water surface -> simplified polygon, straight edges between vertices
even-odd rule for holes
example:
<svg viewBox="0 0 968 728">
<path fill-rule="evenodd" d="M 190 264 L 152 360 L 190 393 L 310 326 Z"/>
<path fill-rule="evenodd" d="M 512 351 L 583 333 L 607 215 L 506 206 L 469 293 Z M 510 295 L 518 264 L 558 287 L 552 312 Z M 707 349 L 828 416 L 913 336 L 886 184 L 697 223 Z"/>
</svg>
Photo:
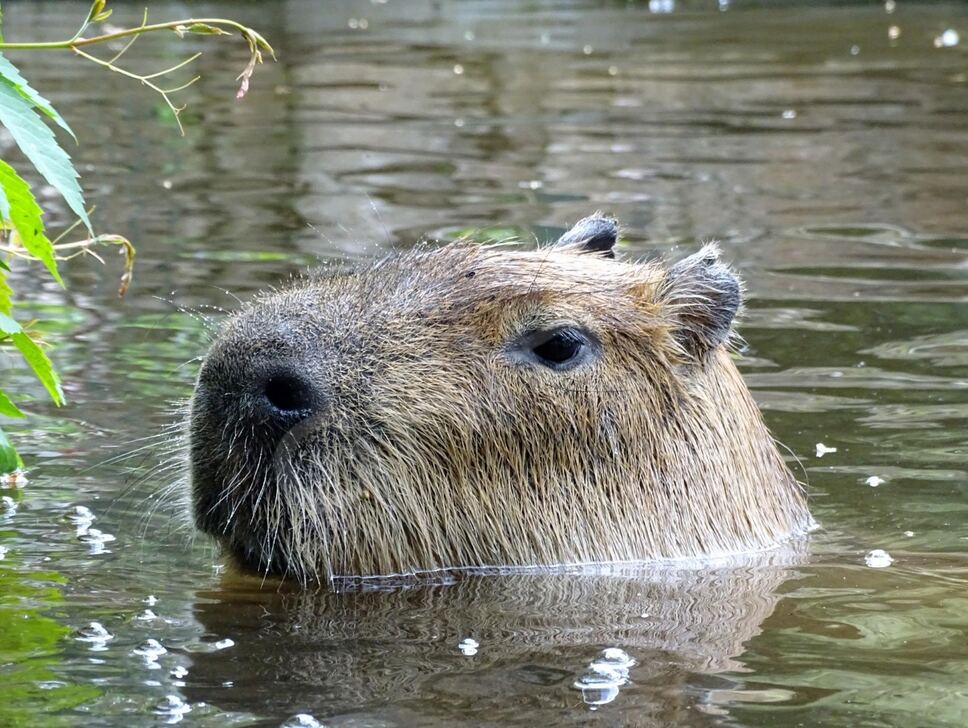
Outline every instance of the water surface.
<svg viewBox="0 0 968 728">
<path fill-rule="evenodd" d="M 812 5 L 740 2 L 347 2 L 151 3 L 155 19 L 192 13 L 246 19 L 275 43 L 280 61 L 260 70 L 244 104 L 234 101 L 234 76 L 246 60 L 241 44 L 172 38 L 138 41 L 131 62 L 156 69 L 198 46 L 203 80 L 184 96 L 186 137 L 181 139 L 158 97 L 65 54 L 14 57 L 65 114 L 83 142 L 74 152 L 100 229 L 130 236 L 140 250 L 134 286 L 125 301 L 115 299 L 120 261 L 80 260 L 65 266 L 66 292 L 33 270 L 16 273 L 17 290 L 37 290 L 32 311 L 46 322 L 71 406 L 55 411 L 28 375 L 4 359 L 4 387 L 31 394 L 29 421 L 8 428 L 24 452 L 30 481 L 0 508 L 0 724 L 276 725 L 302 712 L 330 725 L 492 725 L 961 726 L 968 723 L 966 427 L 968 412 L 968 7 L 925 3 Z M 656 249 L 678 257 L 715 237 L 747 283 L 745 375 L 793 466 L 809 483 L 813 513 L 823 527 L 808 544 L 736 562 L 552 575 L 521 574 L 434 585 L 307 594 L 226 575 L 212 546 L 193 536 L 171 490 L 185 461 L 148 441 L 174 419 L 171 404 L 189 395 L 207 324 L 261 288 L 322 260 L 367 260 L 426 238 L 446 240 L 469 228 L 543 241 L 596 208 L 623 220 L 629 256 Z M 67 37 L 85 3 L 4 3 L 4 32 L 11 39 Z M 69 221 L 62 205 L 44 189 L 52 228 Z M 120 4 L 112 22 L 138 22 L 140 7 Z"/>
</svg>

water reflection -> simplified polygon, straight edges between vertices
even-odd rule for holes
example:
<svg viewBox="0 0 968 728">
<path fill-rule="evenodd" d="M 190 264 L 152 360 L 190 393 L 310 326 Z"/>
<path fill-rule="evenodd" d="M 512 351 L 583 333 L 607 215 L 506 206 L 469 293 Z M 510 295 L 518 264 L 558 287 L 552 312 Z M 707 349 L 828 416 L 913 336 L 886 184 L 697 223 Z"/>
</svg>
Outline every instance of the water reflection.
<svg viewBox="0 0 968 728">
<path fill-rule="evenodd" d="M 395 585 L 375 580 L 335 592 L 303 593 L 240 577 L 229 578 L 218 590 L 199 593 L 194 613 L 208 634 L 234 640 L 230 652 L 193 655 L 185 691 L 191 700 L 217 704 L 227 710 L 285 718 L 296 706 L 331 725 L 432 723 L 445 725 L 514 722 L 523 710 L 538 724 L 581 722 L 586 710 L 614 702 L 614 716 L 636 716 L 636 725 L 666 726 L 685 714 L 704 724 L 715 697 L 697 677 L 743 668 L 739 655 L 774 609 L 781 583 L 796 576 L 793 567 L 806 562 L 802 543 L 772 553 L 710 565 L 687 564 L 550 574 L 526 574 L 458 578 L 446 584 Z"/>
</svg>

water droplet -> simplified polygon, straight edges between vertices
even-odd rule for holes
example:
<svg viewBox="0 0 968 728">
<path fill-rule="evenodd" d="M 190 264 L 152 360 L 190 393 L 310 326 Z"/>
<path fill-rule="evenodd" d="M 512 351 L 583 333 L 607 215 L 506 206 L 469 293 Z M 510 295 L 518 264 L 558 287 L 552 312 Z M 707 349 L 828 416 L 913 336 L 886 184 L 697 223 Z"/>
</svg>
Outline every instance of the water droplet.
<svg viewBox="0 0 968 728">
<path fill-rule="evenodd" d="M 649 0 L 649 11 L 653 13 L 672 13 L 675 8 L 675 0 Z"/>
<path fill-rule="evenodd" d="M 459 651 L 466 656 L 473 656 L 477 654 L 479 646 L 479 643 L 473 639 L 468 637 L 461 641 L 458 646 Z"/>
<path fill-rule="evenodd" d="M 168 179 L 164 179 L 162 182 L 162 187 L 166 190 L 171 190 L 173 186 L 173 184 L 172 180 Z"/>
<path fill-rule="evenodd" d="M 519 182 L 519 187 L 523 189 L 537 190 L 543 187 L 543 182 L 540 180 L 527 180 Z"/>
<path fill-rule="evenodd" d="M 475 34 L 473 31 L 469 30 L 464 32 L 464 39 L 468 41 L 473 41 L 475 38 Z"/>
<path fill-rule="evenodd" d="M 885 480 L 876 475 L 872 475 L 864 481 L 868 486 L 873 487 L 877 487 L 886 482 Z"/>
<path fill-rule="evenodd" d="M 890 40 L 896 40 L 900 37 L 901 33 L 900 27 L 896 25 L 893 25 L 888 28 L 888 36 Z"/>
<path fill-rule="evenodd" d="M 874 549 L 865 556 L 865 563 L 868 567 L 875 568 L 884 568 L 889 566 L 893 563 L 893 559 L 889 554 L 889 553 L 881 549 Z"/>
<path fill-rule="evenodd" d="M 792 109 L 787 109 L 782 112 L 782 118 L 784 119 L 791 120 L 797 118 L 797 112 Z"/>
<path fill-rule="evenodd" d="M 608 74 L 611 76 L 615 76 L 618 74 L 618 70 L 619 70 L 617 66 L 612 65 L 608 69 Z"/>
<path fill-rule="evenodd" d="M 904 535 L 907 537 L 912 537 L 916 534 L 912 531 L 908 530 L 909 531 L 904 531 Z"/>
<path fill-rule="evenodd" d="M 348 27 L 352 29 L 358 29 L 359 27 L 359 20 L 356 18 L 350 18 L 348 21 Z"/>
<path fill-rule="evenodd" d="M 593 663 L 588 671 L 572 685 L 582 692 L 583 701 L 589 705 L 603 705 L 611 702 L 618 696 L 621 686 L 627 683 L 627 676 L 621 672 L 607 666 L 597 666 Z"/>
<path fill-rule="evenodd" d="M 234 646 L 235 644 L 233 640 L 229 638 L 226 638 L 215 642 L 213 646 L 216 650 L 220 650 L 228 648 Z"/>
<path fill-rule="evenodd" d="M 166 723 L 172 724 L 180 722 L 187 713 L 191 712 L 191 706 L 177 695 L 168 695 L 156 705 L 153 712 L 157 715 L 167 718 Z"/>
<path fill-rule="evenodd" d="M 850 53 L 851 55 L 856 56 L 860 54 L 861 49 L 859 45 L 852 45 L 850 49 Z"/>
<path fill-rule="evenodd" d="M 723 12 L 729 10 L 730 0 L 718 0 L 718 6 L 720 11 Z"/>
<path fill-rule="evenodd" d="M 896 7 L 896 0 L 885 0 L 885 10 L 887 14 L 891 14 L 895 11 Z"/>
<path fill-rule="evenodd" d="M 323 728 L 323 724 L 310 714 L 303 713 L 292 716 L 282 723 L 280 728 Z"/>
<path fill-rule="evenodd" d="M 540 36 L 540 40 L 541 44 L 546 45 L 550 43 L 551 38 L 550 33 L 544 32 Z"/>
<path fill-rule="evenodd" d="M 464 69 L 463 65 L 459 64 L 455 64 L 453 67 L 453 73 L 456 75 L 463 75 L 464 73 Z"/>
<path fill-rule="evenodd" d="M 816 458 L 822 458 L 826 454 L 832 453 L 836 453 L 839 449 L 835 447 L 829 447 L 822 443 L 816 443 Z"/>
<path fill-rule="evenodd" d="M 621 670 L 627 670 L 636 664 L 635 660 L 623 650 L 619 648 L 607 648 L 602 651 L 602 657 L 593 664 L 606 665 Z"/>
<path fill-rule="evenodd" d="M 593 46 L 587 44 L 583 47 L 582 52 L 586 55 L 591 55 L 593 52 Z"/>
</svg>

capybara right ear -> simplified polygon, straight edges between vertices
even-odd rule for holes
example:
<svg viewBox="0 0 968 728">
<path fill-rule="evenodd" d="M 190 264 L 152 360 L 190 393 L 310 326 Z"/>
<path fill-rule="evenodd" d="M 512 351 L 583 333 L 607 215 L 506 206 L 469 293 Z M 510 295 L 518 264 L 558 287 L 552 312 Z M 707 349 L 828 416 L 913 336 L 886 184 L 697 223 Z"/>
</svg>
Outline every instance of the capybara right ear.
<svg viewBox="0 0 968 728">
<path fill-rule="evenodd" d="M 578 221 L 572 228 L 561 236 L 555 244 L 554 248 L 571 250 L 582 253 L 596 253 L 604 257 L 615 258 L 614 249 L 618 235 L 618 225 L 615 219 L 607 217 L 599 212 Z"/>
<path fill-rule="evenodd" d="M 732 329 L 732 325 L 741 304 L 741 285 L 739 280 L 729 268 L 719 261 L 719 248 L 713 244 L 708 244 L 697 253 L 682 260 L 670 267 L 659 295 L 674 322 L 673 335 L 684 351 L 692 358 L 700 360 L 708 353 L 728 340 Z"/>
</svg>

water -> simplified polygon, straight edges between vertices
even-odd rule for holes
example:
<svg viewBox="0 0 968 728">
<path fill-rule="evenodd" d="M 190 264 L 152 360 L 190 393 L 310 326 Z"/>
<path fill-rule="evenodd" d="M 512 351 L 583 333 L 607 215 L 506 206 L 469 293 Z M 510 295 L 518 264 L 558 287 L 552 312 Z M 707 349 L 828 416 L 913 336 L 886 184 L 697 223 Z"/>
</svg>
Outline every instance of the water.
<svg viewBox="0 0 968 728">
<path fill-rule="evenodd" d="M 78 260 L 64 267 L 66 292 L 35 271 L 17 273 L 16 288 L 36 291 L 33 313 L 44 318 L 71 405 L 56 411 L 26 374 L 4 361 L 4 385 L 32 396 L 27 423 L 9 426 L 29 463 L 28 484 L 4 493 L 0 514 L 0 724 L 193 725 L 523 725 L 960 726 L 968 722 L 966 426 L 968 415 L 968 7 L 906 3 L 815 6 L 737 2 L 588 3 L 390 2 L 209 3 L 189 6 L 196 14 L 247 19 L 276 44 L 281 61 L 259 70 L 247 101 L 235 103 L 233 78 L 246 60 L 242 44 L 208 39 L 138 41 L 131 62 L 158 69 L 197 46 L 203 80 L 186 94 L 185 139 L 151 92 L 64 54 L 14 57 L 69 120 L 84 144 L 74 151 L 101 230 L 127 234 L 140 249 L 134 285 L 125 301 L 115 299 L 121 261 Z M 173 419 L 170 403 L 186 397 L 207 339 L 203 319 L 321 259 L 361 259 L 474 227 L 544 239 L 598 207 L 617 214 L 628 230 L 627 253 L 692 251 L 702 239 L 717 238 L 748 284 L 745 373 L 775 433 L 800 460 L 821 529 L 805 548 L 727 563 L 554 575 L 518 574 L 427 585 L 308 594 L 223 573 L 215 550 L 192 534 L 166 490 L 184 461 L 141 443 Z M 4 3 L 7 38 L 66 37 L 84 4 Z M 68 221 L 62 205 L 44 190 L 51 227 Z M 179 17 L 185 5 L 155 1 L 152 18 Z M 118 5 L 113 22 L 138 22 L 141 6 Z"/>
</svg>

